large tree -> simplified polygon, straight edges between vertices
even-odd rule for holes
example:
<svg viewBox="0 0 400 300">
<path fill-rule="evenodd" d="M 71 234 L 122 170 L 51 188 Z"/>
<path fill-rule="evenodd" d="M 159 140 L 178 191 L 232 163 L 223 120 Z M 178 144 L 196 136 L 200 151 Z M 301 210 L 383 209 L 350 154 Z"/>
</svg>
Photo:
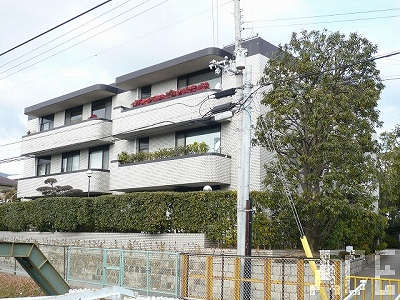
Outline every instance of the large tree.
<svg viewBox="0 0 400 300">
<path fill-rule="evenodd" d="M 376 166 L 377 141 L 374 139 L 375 127 L 379 125 L 379 113 L 377 104 L 383 85 L 373 57 L 378 47 L 356 33 L 351 33 L 347 38 L 338 32 L 331 33 L 325 30 L 307 32 L 293 33 L 289 43 L 278 47 L 277 53 L 268 62 L 265 68 L 262 84 L 271 86 L 270 91 L 263 97 L 262 103 L 268 107 L 268 111 L 258 119 L 255 139 L 269 150 L 277 154 L 277 162 L 266 165 L 267 176 L 264 183 L 278 201 L 285 201 L 285 187 L 294 199 L 306 235 L 314 251 L 320 247 L 334 247 L 338 240 L 344 243 L 352 242 L 352 229 L 347 226 L 363 226 L 358 222 L 374 222 L 383 223 L 379 217 L 368 213 L 367 220 L 360 219 L 358 212 L 363 213 L 373 208 L 373 204 L 377 201 Z M 282 169 L 286 183 L 283 187 L 279 169 Z M 357 219 L 357 224 L 350 225 L 346 220 Z M 361 230 L 369 230 L 367 226 Z"/>
<path fill-rule="evenodd" d="M 380 204 L 381 212 L 387 216 L 389 221 L 389 226 L 388 230 L 389 234 L 398 234 L 400 231 L 400 155 L 400 125 L 396 125 L 394 129 L 388 132 L 382 133 L 380 137 L 381 143 L 381 151 L 378 156 L 379 160 L 380 174 L 379 180 L 380 186 L 379 190 L 380 194 Z M 397 242 L 389 246 L 399 246 L 398 240 L 397 238 Z"/>
</svg>

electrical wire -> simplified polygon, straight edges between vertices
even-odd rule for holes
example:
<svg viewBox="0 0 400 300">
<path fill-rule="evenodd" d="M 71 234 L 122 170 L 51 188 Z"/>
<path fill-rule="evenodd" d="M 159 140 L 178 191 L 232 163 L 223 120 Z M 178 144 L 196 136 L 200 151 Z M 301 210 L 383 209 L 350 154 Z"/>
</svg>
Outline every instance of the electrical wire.
<svg viewBox="0 0 400 300">
<path fill-rule="evenodd" d="M 273 84 L 276 84 L 288 81 L 293 80 L 309 77 L 310 76 L 321 75 L 328 72 L 335 71 L 341 69 L 345 69 L 354 66 L 358 64 L 364 63 L 381 59 L 393 56 L 398 55 L 400 54 L 400 51 L 396 51 L 387 54 L 381 55 L 376 56 L 369 59 L 362 60 L 356 61 L 355 62 L 344 65 L 337 66 L 332 68 L 320 71 L 311 72 L 285 78 L 281 80 L 273 82 L 262 83 L 261 85 L 266 86 Z"/>
<path fill-rule="evenodd" d="M 78 45 L 91 39 L 124 23 L 130 20 L 163 4 L 169 1 L 170 0 L 165 0 L 139 13 L 120 22 L 89 37 L 72 45 L 53 54 L 48 56 L 47 57 L 29 65 L 12 73 L 7 75 L 0 78 L 0 80 L 6 79 L 7 78 L 31 67 L 57 55 Z M 24 62 L 17 65 L 18 66 L 31 60 L 29 59 Z M 14 68 L 14 67 L 7 70 L 0 73 L 0 74 L 10 70 Z M 41 55 L 38 55 L 33 58 L 35 58 Z M 91 29 L 86 32 L 93 30 Z M 55 48 L 55 47 L 51 49 L 51 50 Z"/>
<path fill-rule="evenodd" d="M 289 185 L 283 171 L 283 168 L 280 161 L 278 157 L 276 159 L 276 164 L 278 171 L 278 175 L 282 183 L 285 195 L 289 204 L 291 210 L 295 219 L 296 224 L 300 234 L 300 238 L 305 236 L 304 230 L 293 199 L 292 194 L 289 189 Z M 273 140 L 273 132 L 269 130 L 263 119 L 264 118 L 260 118 L 263 127 L 264 133 L 264 141 L 267 145 L 273 152 L 277 157 L 277 152 Z"/>
<path fill-rule="evenodd" d="M 126 10 L 122 13 L 107 20 L 69 39 L 32 57 L 7 69 L 0 72 L 2 74 L 26 63 L 31 61 L 32 59 L 37 58 L 71 41 L 75 40 L 75 39 L 88 33 L 113 20 L 122 15 L 127 13 L 132 10 L 141 6 L 151 0 L 147 0 L 130 9 Z M 86 39 L 75 44 L 56 53 L 56 55 L 63 52 L 92 38 L 98 35 L 103 33 L 108 30 L 114 28 L 115 26 L 107 29 Z M 60 38 L 61 37 L 57 37 L 57 38 L 33 50 L 28 53 L 31 53 L 40 48 Z M 63 35 L 64 36 L 69 33 L 76 30 L 92 21 L 98 18 L 96 18 L 78 27 Z M 33 64 L 27 67 L 35 65 L 54 56 L 52 55 L 48 57 Z M 132 17 L 136 17 L 141 14 L 148 11 L 144 11 Z M 126 20 L 116 25 L 117 26 L 121 24 L 126 21 Z M 27 56 L 25 54 L 19 57 Z M 1 66 L 2 67 L 10 63 L 8 63 Z M 127 19 L 130 20 L 131 18 Z M 16 61 L 17 59 L 13 60 Z"/>
<path fill-rule="evenodd" d="M 256 26 L 252 28 L 262 28 L 281 27 L 286 27 L 297 26 L 306 25 L 325 24 L 335 23 L 350 22 L 361 21 L 368 20 L 383 19 L 400 17 L 400 13 L 399 15 L 395 15 L 380 17 L 372 17 L 364 18 L 348 19 L 338 20 L 326 21 L 314 22 L 302 23 L 284 24 L 276 25 L 260 26 Z M 243 28 L 246 29 L 251 29 L 249 28 Z"/>
<path fill-rule="evenodd" d="M 56 29 L 78 18 L 86 14 L 87 13 L 92 11 L 102 6 L 107 3 L 112 1 L 113 0 L 108 0 L 104 2 L 82 13 L 60 24 L 38 35 L 16 46 L 4 52 L 0 53 L 0 56 L 4 56 L 3 55 L 12 51 L 34 40 Z"/>
<path fill-rule="evenodd" d="M 107 52 L 132 42 L 148 36 L 149 35 L 165 29 L 193 18 L 197 16 L 210 11 L 209 9 L 190 16 L 188 17 L 164 26 L 160 28 L 144 34 L 138 37 L 119 44 L 102 51 L 98 52 L 95 54 L 87 57 L 74 63 L 68 65 L 64 67 L 58 69 L 52 72 L 50 72 L 42 76 L 40 76 L 13 87 L 2 91 L 2 93 L 10 91 L 14 89 L 22 86 L 26 84 L 55 73 L 68 67 L 81 63 L 94 57 L 96 57 Z M 219 5 L 221 7 L 228 4 L 234 0 L 230 0 L 226 2 Z M 10 75 L 14 75 L 19 72 L 24 70 L 27 68 L 24 68 Z M 63 52 L 68 49 L 63 50 L 58 53 Z M 38 62 L 32 65 L 38 64 Z M 0 78 L 0 80 L 2 79 L 4 78 Z"/>
<path fill-rule="evenodd" d="M 23 57 L 27 56 L 27 55 L 36 51 L 45 46 L 50 44 L 55 41 L 73 32 L 103 16 L 126 4 L 133 0 L 128 0 L 123 3 L 109 10 L 90 20 L 59 36 L 37 47 L 30 51 L 23 54 L 8 62 L 3 64 L 4 65 L 0 65 L 0 69 L 1 68 Z"/>
<path fill-rule="evenodd" d="M 395 77 L 391 78 L 387 78 L 381 80 L 383 81 L 387 81 L 398 80 L 400 79 L 400 77 Z"/>
<path fill-rule="evenodd" d="M 355 12 L 342 13 L 330 14 L 311 16 L 307 16 L 295 17 L 287 18 L 267 19 L 265 20 L 251 21 L 256 23 L 261 22 L 271 22 L 280 21 L 293 20 L 300 19 L 319 18 L 326 17 L 341 16 L 346 15 L 363 14 L 377 12 L 382 12 L 400 10 L 400 8 L 391 8 L 387 9 L 372 10 Z"/>
</svg>

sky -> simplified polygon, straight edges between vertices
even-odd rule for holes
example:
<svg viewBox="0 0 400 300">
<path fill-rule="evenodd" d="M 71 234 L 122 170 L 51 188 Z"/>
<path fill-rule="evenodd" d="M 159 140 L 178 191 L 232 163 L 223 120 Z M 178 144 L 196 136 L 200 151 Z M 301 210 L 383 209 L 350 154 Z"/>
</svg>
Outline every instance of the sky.
<svg viewBox="0 0 400 300">
<path fill-rule="evenodd" d="M 223 47 L 234 43 L 235 34 L 234 23 L 234 0 L 111 0 L 67 0 L 18 0 L 1 0 L 0 39 L 0 172 L 11 174 L 22 174 L 24 161 L 19 158 L 21 137 L 26 134 L 27 117 L 24 113 L 24 108 L 95 84 L 112 84 L 116 77 L 189 53 L 208 47 Z M 241 0 L 243 39 L 257 35 L 275 45 L 288 43 L 293 32 L 317 30 L 339 31 L 347 36 L 352 32 L 356 32 L 378 46 L 378 55 L 400 51 L 400 0 L 383 0 L 379 1 L 365 0 L 282 0 L 278 1 L 260 0 Z M 390 131 L 399 123 L 400 109 L 400 55 L 376 61 L 385 86 L 378 105 L 384 125 L 377 132 Z M 15 49 L 11 49 L 75 17 L 77 18 Z M 91 12 L 76 17 L 92 8 Z"/>
</svg>

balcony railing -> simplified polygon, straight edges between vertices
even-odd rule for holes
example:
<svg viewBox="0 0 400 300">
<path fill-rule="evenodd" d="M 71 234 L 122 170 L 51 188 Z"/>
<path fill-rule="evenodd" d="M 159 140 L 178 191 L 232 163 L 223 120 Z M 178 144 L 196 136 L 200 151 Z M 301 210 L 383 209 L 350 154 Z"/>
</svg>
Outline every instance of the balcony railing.
<svg viewBox="0 0 400 300">
<path fill-rule="evenodd" d="M 50 154 L 64 151 L 65 148 L 69 151 L 77 149 L 92 147 L 107 144 L 112 142 L 112 121 L 99 118 L 97 119 L 89 119 L 81 122 L 59 127 L 45 131 L 27 135 L 22 138 L 21 155 L 27 155 Z"/>
<path fill-rule="evenodd" d="M 75 189 L 79 189 L 83 191 L 84 195 L 87 195 L 89 184 L 89 179 L 86 173 L 88 170 L 80 170 L 67 173 L 50 174 L 45 176 L 22 178 L 18 180 L 18 189 L 17 187 L 18 198 L 36 198 L 43 195 L 39 192 L 35 190 L 39 187 L 46 186 L 44 182 L 47 178 L 54 178 L 58 181 L 53 186 L 61 186 L 70 185 Z M 90 178 L 90 194 L 95 195 L 109 193 L 110 172 L 107 170 L 92 170 L 92 175 Z"/>
<path fill-rule="evenodd" d="M 172 132 L 178 129 L 183 130 L 192 126 L 200 127 L 200 122 L 205 124 L 202 126 L 211 125 L 206 122 L 213 122 L 208 118 L 204 117 L 216 106 L 232 101 L 229 97 L 221 99 L 214 99 L 210 97 L 217 90 L 206 90 L 163 100 L 132 108 L 126 109 L 122 108 L 120 113 L 113 120 L 113 135 L 119 138 L 128 139 L 139 136 L 157 134 L 162 127 L 164 133 L 169 131 Z"/>
<path fill-rule="evenodd" d="M 183 187 L 196 187 L 206 185 L 229 185 L 231 178 L 231 161 L 230 157 L 220 154 L 212 153 L 207 154 L 186 156 L 168 159 L 127 164 L 123 164 L 113 163 L 111 167 L 110 190 L 115 191 L 155 190 L 182 188 Z"/>
</svg>

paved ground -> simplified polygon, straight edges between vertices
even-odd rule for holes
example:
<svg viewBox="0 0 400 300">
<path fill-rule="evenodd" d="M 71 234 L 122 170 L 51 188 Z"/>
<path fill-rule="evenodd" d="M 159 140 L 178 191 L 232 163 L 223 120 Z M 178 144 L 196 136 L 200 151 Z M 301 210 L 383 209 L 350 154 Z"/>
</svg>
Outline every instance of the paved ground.
<svg viewBox="0 0 400 300">
<path fill-rule="evenodd" d="M 379 286 L 379 282 L 377 279 L 375 286 L 375 291 L 383 290 L 383 297 L 376 295 L 374 299 L 386 300 L 394 300 L 400 293 L 400 249 L 393 250 L 388 248 L 379 255 L 375 257 L 375 262 L 370 264 L 362 270 L 358 276 L 363 276 L 382 279 L 381 286 Z M 369 280 L 367 284 L 365 294 L 368 297 L 365 299 L 373 299 L 368 295 L 371 295 L 371 281 Z M 392 296 L 390 298 L 388 284 L 392 285 L 391 291 Z M 392 279 L 393 281 L 386 280 L 382 280 L 385 279 Z"/>
</svg>

